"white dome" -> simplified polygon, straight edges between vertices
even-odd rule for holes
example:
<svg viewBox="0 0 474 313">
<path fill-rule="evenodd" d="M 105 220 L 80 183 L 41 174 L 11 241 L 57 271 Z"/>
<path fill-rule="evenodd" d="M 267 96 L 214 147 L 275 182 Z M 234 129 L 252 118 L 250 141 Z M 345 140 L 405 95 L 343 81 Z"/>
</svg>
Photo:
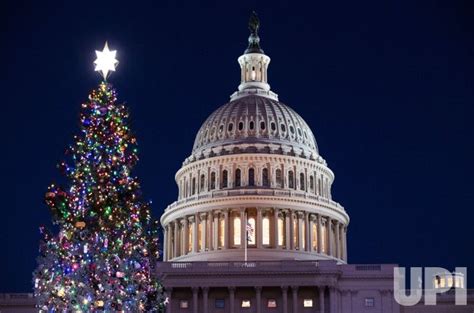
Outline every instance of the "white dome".
<svg viewBox="0 0 474 313">
<path fill-rule="evenodd" d="M 279 101 L 265 97 L 254 95 L 249 95 L 232 101 L 220 107 L 210 115 L 201 127 L 196 137 L 192 153 L 195 159 L 202 159 L 206 155 L 217 155 L 243 153 L 260 153 L 285 154 L 314 159 L 319 155 L 316 140 L 311 130 L 303 119 L 292 109 Z"/>
</svg>

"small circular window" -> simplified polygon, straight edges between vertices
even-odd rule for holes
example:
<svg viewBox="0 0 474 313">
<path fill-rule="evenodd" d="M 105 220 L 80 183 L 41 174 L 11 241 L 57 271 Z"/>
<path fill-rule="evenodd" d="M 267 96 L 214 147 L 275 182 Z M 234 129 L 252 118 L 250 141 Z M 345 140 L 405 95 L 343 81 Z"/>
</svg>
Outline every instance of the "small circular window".
<svg viewBox="0 0 474 313">
<path fill-rule="evenodd" d="M 252 120 L 249 124 L 250 131 L 251 130 L 255 129 L 254 128 L 254 123 Z"/>
<path fill-rule="evenodd" d="M 271 124 L 271 130 L 274 131 L 276 130 L 276 125 L 273 121 Z"/>
<path fill-rule="evenodd" d="M 281 124 L 281 130 L 282 132 L 286 132 L 286 128 L 284 124 Z"/>
<path fill-rule="evenodd" d="M 289 127 L 291 133 L 294 134 L 295 130 L 294 132 L 294 127 L 292 126 Z"/>
<path fill-rule="evenodd" d="M 224 125 L 220 125 L 219 129 L 219 133 L 222 133 L 224 128 Z"/>
<path fill-rule="evenodd" d="M 233 129 L 233 123 L 230 123 L 228 126 L 228 130 L 230 133 Z"/>
<path fill-rule="evenodd" d="M 299 136 L 302 136 L 302 133 L 300 128 L 298 128 L 297 131 Z"/>
<path fill-rule="evenodd" d="M 260 126 L 261 130 L 265 130 L 265 122 L 262 121 L 260 124 Z"/>
<path fill-rule="evenodd" d="M 243 122 L 239 122 L 238 127 L 239 131 L 243 130 Z"/>
</svg>

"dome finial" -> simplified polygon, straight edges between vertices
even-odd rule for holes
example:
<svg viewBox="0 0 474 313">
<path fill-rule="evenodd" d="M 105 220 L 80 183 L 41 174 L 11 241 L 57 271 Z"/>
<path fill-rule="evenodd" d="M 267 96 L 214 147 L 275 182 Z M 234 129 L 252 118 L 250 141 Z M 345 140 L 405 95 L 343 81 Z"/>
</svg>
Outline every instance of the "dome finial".
<svg viewBox="0 0 474 313">
<path fill-rule="evenodd" d="M 246 49 L 245 53 L 264 53 L 260 46 L 260 39 L 258 35 L 258 31 L 260 26 L 260 21 L 255 11 L 252 11 L 252 13 L 250 17 L 248 25 L 250 32 L 251 32 L 248 40 L 249 42 L 248 48 Z"/>
</svg>

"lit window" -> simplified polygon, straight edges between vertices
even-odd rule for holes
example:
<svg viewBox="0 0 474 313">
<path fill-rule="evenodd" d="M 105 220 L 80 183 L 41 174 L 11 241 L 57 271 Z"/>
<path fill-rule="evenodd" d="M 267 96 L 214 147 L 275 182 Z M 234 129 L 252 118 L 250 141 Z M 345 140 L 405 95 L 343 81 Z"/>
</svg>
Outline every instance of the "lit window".
<svg viewBox="0 0 474 313">
<path fill-rule="evenodd" d="M 181 309 L 185 309 L 189 308 L 189 304 L 187 300 L 180 300 L 180 307 Z"/>
<path fill-rule="evenodd" d="M 313 300 L 311 299 L 304 299 L 303 304 L 303 305 L 305 308 L 310 307 L 310 308 L 313 307 Z"/>
<path fill-rule="evenodd" d="M 280 246 L 284 246 L 284 242 L 285 234 L 284 219 L 285 218 L 281 217 L 279 218 L 278 219 L 278 245 Z"/>
<path fill-rule="evenodd" d="M 262 244 L 265 245 L 269 245 L 270 243 L 270 221 L 268 217 L 264 217 L 262 221 Z"/>
<path fill-rule="evenodd" d="M 223 299 L 216 299 L 215 302 L 215 308 L 220 309 L 224 309 L 225 307 L 225 300 Z"/>
<path fill-rule="evenodd" d="M 199 222 L 198 225 L 198 235 L 197 233 L 198 239 L 198 250 L 202 250 L 203 248 L 202 243 L 203 245 L 202 240 L 202 232 L 203 228 L 202 226 L 202 222 Z"/>
<path fill-rule="evenodd" d="M 314 223 L 312 225 L 312 243 L 311 243 L 314 250 L 318 249 L 317 248 L 317 225 L 318 224 Z"/>
<path fill-rule="evenodd" d="M 219 247 L 223 247 L 224 245 L 225 226 L 225 222 L 224 218 L 221 217 L 219 220 L 219 241 L 218 245 Z"/>
<path fill-rule="evenodd" d="M 241 224 L 240 217 L 236 216 L 233 221 L 233 228 L 234 237 L 233 239 L 234 245 L 240 245 L 241 243 Z"/>
<path fill-rule="evenodd" d="M 255 229 L 256 222 L 254 217 L 250 217 L 248 220 L 248 225 L 250 229 L 247 232 L 248 244 L 251 245 L 255 245 L 256 243 L 256 227 Z"/>
<path fill-rule="evenodd" d="M 242 300 L 241 305 L 242 308 L 249 308 L 251 307 L 251 303 L 250 300 Z"/>
<path fill-rule="evenodd" d="M 267 308 L 275 308 L 277 307 L 277 303 L 275 299 L 268 299 L 267 304 Z"/>
<path fill-rule="evenodd" d="M 374 307 L 375 305 L 375 299 L 373 298 L 365 298 L 365 306 L 368 307 Z"/>
</svg>

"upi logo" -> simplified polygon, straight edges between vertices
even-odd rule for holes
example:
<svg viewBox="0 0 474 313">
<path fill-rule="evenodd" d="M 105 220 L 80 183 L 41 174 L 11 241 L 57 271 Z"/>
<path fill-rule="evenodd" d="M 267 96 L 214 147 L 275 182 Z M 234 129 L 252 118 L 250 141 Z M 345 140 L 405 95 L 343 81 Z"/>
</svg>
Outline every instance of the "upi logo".
<svg viewBox="0 0 474 313">
<path fill-rule="evenodd" d="M 414 267 L 410 269 L 410 285 L 405 289 L 406 279 L 406 271 L 404 267 L 394 267 L 394 298 L 401 306 L 413 306 L 419 303 L 424 295 L 424 305 L 436 305 L 437 294 L 445 293 L 454 288 L 455 300 L 455 305 L 467 305 L 467 291 L 466 287 L 467 279 L 467 268 L 463 267 L 456 267 L 454 274 L 443 268 L 435 267 L 426 267 L 424 271 L 424 287 L 423 285 L 422 274 L 423 268 L 419 267 Z M 409 295 L 406 294 L 408 290 Z"/>
</svg>

